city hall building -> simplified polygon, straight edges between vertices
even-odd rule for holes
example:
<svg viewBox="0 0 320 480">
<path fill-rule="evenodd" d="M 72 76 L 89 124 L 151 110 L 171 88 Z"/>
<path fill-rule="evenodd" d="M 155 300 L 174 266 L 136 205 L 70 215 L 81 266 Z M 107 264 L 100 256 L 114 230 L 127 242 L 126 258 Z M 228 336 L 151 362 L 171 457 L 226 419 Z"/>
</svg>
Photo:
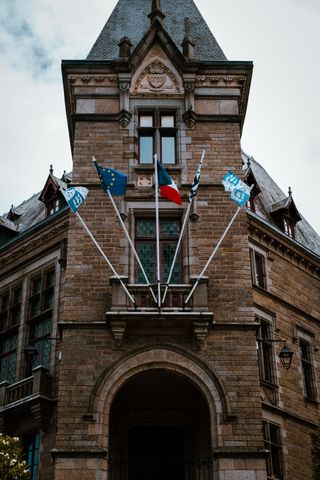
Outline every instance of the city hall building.
<svg viewBox="0 0 320 480">
<path fill-rule="evenodd" d="M 62 61 L 62 76 L 74 171 L 60 175 L 52 169 L 39 186 L 39 192 L 0 218 L 0 431 L 21 437 L 34 480 L 312 480 L 311 435 L 319 425 L 320 263 L 320 238 L 300 213 L 290 190 L 284 194 L 259 163 L 241 150 L 240 142 L 248 100 L 253 66 L 250 61 L 228 61 L 192 0 L 120 0 L 85 60 Z M 204 149 L 205 153 L 199 188 L 188 214 L 187 224 L 165 301 L 159 307 L 155 301 L 157 268 L 154 172 L 153 154 L 178 186 L 183 201 L 181 206 L 161 197 L 159 203 L 159 228 L 161 291 L 163 295 L 169 271 L 189 202 L 188 195 Z M 148 287 L 108 195 L 103 191 L 91 156 L 104 168 L 110 167 L 128 176 L 126 194 L 113 198 L 153 288 Z M 220 181 L 231 170 L 251 187 L 251 197 L 236 218 L 187 304 L 186 298 L 237 208 Z M 61 191 L 73 186 L 85 186 L 90 192 L 78 212 L 118 274 L 112 271 L 67 204 Z M 130 299 L 121 285 L 125 286 L 135 302 Z"/>
</svg>

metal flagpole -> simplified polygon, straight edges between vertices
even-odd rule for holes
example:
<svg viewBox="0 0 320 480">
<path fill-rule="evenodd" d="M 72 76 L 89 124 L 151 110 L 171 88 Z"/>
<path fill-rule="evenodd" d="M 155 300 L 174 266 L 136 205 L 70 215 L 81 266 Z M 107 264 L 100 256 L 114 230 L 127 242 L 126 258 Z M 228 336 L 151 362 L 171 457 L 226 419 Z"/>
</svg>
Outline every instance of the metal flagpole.
<svg viewBox="0 0 320 480">
<path fill-rule="evenodd" d="M 184 219 L 180 235 L 175 252 L 175 253 L 170 270 L 164 294 L 162 299 L 162 303 L 164 303 L 170 283 L 171 278 L 174 268 L 177 257 L 183 237 L 185 228 L 189 215 L 192 203 L 198 187 L 200 176 L 201 167 L 204 159 L 205 154 L 205 150 L 203 150 L 200 161 L 196 176 L 193 182 L 189 196 L 189 203 Z M 191 197 L 192 188 L 194 185 L 194 191 Z M 196 179 L 199 181 L 195 184 Z M 199 175 L 197 179 L 197 174 Z"/>
<path fill-rule="evenodd" d="M 157 157 L 156 153 L 154 156 L 155 172 L 155 191 L 156 213 L 156 250 L 157 272 L 157 280 L 158 302 L 158 307 L 160 310 L 161 306 L 161 287 L 160 280 L 161 282 L 160 271 L 160 247 L 159 224 L 159 196 L 158 187 L 159 189 L 158 180 Z"/>
<path fill-rule="evenodd" d="M 109 189 L 108 188 L 107 192 L 113 206 L 121 225 L 126 236 L 132 249 L 136 259 L 140 267 L 144 277 L 147 283 L 153 298 L 156 304 L 158 303 L 157 300 L 145 271 L 139 257 L 125 225 L 122 219 L 119 211 L 111 193 Z"/>
<path fill-rule="evenodd" d="M 225 237 L 236 218 L 239 213 L 241 209 L 240 205 L 236 211 L 229 223 L 223 234 L 217 244 L 202 271 L 185 301 L 185 305 L 187 304 L 193 293 L 198 284 L 212 260 L 218 249 Z"/>
<path fill-rule="evenodd" d="M 125 292 L 128 297 L 133 304 L 136 309 L 136 303 L 134 299 L 126 287 L 121 278 L 118 274 L 105 254 L 87 226 L 78 212 L 76 210 L 75 214 L 85 230 L 99 251 L 119 281 Z"/>
<path fill-rule="evenodd" d="M 165 290 L 162 300 L 162 303 L 164 303 L 170 283 L 171 277 L 173 272 L 177 257 L 183 237 L 184 232 L 187 221 L 189 217 L 190 210 L 192 205 L 193 204 L 189 202 L 187 210 L 185 214 L 185 215 L 180 235 L 176 248 L 174 256 L 170 270 Z"/>
</svg>

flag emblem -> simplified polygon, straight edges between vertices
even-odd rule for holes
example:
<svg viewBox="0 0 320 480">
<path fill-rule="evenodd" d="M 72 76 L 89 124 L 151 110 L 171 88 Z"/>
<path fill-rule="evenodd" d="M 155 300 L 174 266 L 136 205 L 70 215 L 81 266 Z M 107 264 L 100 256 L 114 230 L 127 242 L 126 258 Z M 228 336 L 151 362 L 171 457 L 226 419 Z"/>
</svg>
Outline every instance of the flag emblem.
<svg viewBox="0 0 320 480">
<path fill-rule="evenodd" d="M 106 192 L 110 191 L 114 195 L 125 195 L 126 192 L 127 176 L 118 171 L 108 167 L 102 167 L 95 162 L 96 167 L 100 180 L 101 185 L 104 191 Z"/>
<path fill-rule="evenodd" d="M 223 176 L 222 183 L 226 191 L 231 192 L 230 198 L 240 207 L 242 207 L 249 200 L 250 196 L 251 188 L 242 181 L 237 175 L 230 171 Z"/>
<path fill-rule="evenodd" d="M 193 198 L 196 196 L 200 180 L 201 170 L 202 165 L 205 152 L 206 151 L 204 151 L 199 164 L 197 171 L 190 189 L 189 196 L 189 202 L 191 203 Z"/>
<path fill-rule="evenodd" d="M 158 180 L 159 186 L 162 197 L 166 198 L 175 203 L 181 206 L 182 200 L 179 191 L 177 187 L 170 176 L 161 164 L 157 160 Z"/>
<path fill-rule="evenodd" d="M 61 191 L 65 198 L 69 206 L 74 213 L 76 213 L 81 204 L 84 202 L 88 193 L 88 189 L 84 187 L 72 187 L 65 190 L 61 189 Z"/>
</svg>

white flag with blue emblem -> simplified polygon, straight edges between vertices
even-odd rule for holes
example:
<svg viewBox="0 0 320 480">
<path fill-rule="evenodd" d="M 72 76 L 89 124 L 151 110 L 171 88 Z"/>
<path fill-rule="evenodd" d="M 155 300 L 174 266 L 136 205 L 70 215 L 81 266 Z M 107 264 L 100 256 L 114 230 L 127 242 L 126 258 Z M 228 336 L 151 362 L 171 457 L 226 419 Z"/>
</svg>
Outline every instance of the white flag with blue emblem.
<svg viewBox="0 0 320 480">
<path fill-rule="evenodd" d="M 242 181 L 237 175 L 230 171 L 223 176 L 222 183 L 226 191 L 231 192 L 230 198 L 240 207 L 242 207 L 249 200 L 250 196 L 251 188 Z"/>
<path fill-rule="evenodd" d="M 61 189 L 61 191 L 73 213 L 76 213 L 81 204 L 84 202 L 88 193 L 88 189 L 84 187 L 72 187 L 65 190 Z"/>
</svg>

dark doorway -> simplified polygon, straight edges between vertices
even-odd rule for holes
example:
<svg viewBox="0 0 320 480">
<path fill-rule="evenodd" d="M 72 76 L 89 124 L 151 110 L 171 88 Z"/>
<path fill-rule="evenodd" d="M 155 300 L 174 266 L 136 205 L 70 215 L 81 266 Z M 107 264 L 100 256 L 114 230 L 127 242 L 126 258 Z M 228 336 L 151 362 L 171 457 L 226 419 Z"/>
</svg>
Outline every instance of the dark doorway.
<svg viewBox="0 0 320 480">
<path fill-rule="evenodd" d="M 160 480 L 164 479 L 169 480 L 184 480 L 184 456 L 183 433 L 182 428 L 178 427 L 154 426 L 136 426 L 129 429 L 128 454 L 129 465 L 128 474 L 128 480 Z"/>
</svg>

